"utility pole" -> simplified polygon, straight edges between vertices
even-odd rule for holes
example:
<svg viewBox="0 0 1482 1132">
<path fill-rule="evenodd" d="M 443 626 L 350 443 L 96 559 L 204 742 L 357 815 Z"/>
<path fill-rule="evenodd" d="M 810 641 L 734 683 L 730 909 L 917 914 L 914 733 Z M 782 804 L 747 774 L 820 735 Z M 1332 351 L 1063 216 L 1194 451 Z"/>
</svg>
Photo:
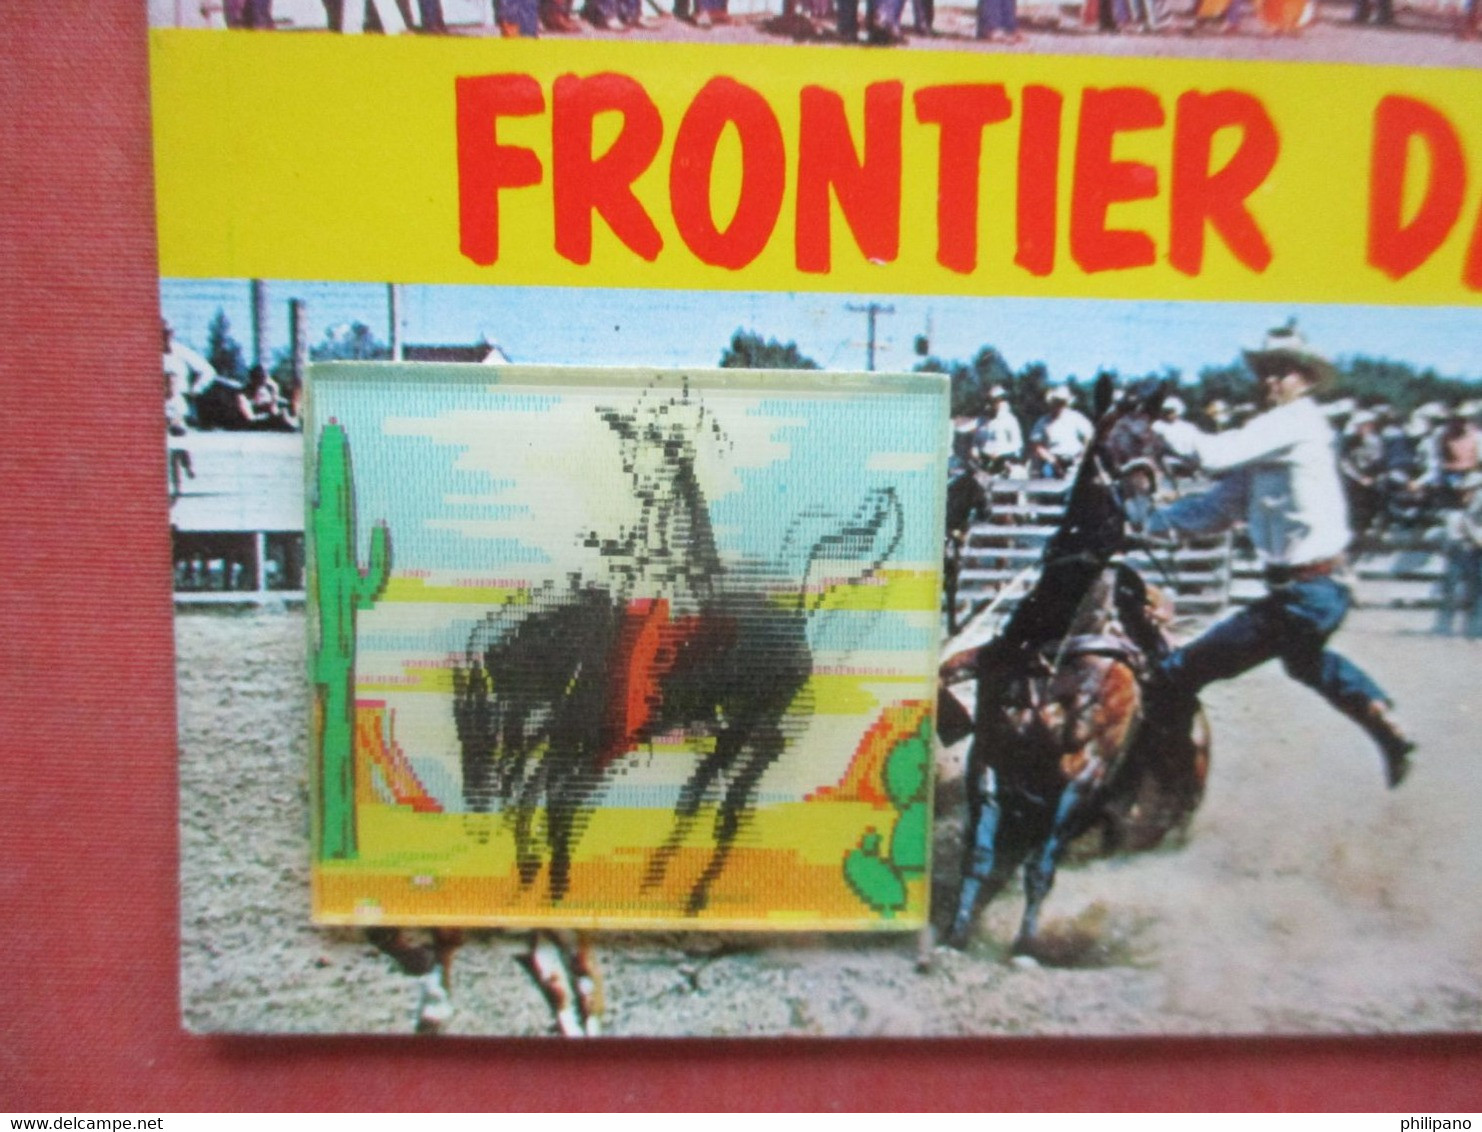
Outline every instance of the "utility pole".
<svg viewBox="0 0 1482 1132">
<path fill-rule="evenodd" d="M 867 341 L 867 371 L 874 372 L 875 366 L 877 316 L 883 314 L 895 314 L 893 306 L 871 302 L 863 305 L 846 304 L 846 310 L 852 313 L 865 313 L 867 317 L 868 334 Z"/>
<path fill-rule="evenodd" d="M 403 361 L 402 320 L 402 294 L 400 284 L 388 283 L 389 344 L 391 361 L 398 362 Z"/>
<path fill-rule="evenodd" d="M 253 278 L 250 282 L 250 292 L 252 331 L 252 364 L 267 368 L 269 359 L 268 336 L 268 300 L 267 287 L 264 280 Z"/>
</svg>

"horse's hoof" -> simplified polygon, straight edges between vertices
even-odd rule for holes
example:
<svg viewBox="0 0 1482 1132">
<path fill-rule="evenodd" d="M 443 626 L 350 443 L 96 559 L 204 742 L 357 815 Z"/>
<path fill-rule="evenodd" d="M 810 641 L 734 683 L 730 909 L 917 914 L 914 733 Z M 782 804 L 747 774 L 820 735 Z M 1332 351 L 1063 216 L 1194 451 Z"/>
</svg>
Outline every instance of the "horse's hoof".
<svg viewBox="0 0 1482 1132">
<path fill-rule="evenodd" d="M 415 1024 L 416 1033 L 437 1034 L 450 1021 L 454 1013 L 454 1006 L 442 979 L 440 970 L 436 969 L 420 978 L 420 991 Z"/>
<path fill-rule="evenodd" d="M 1009 960 L 1010 964 L 1017 969 L 1024 970 L 1038 970 L 1041 966 L 1040 962 L 1032 955 L 1026 952 L 1016 952 Z"/>
</svg>

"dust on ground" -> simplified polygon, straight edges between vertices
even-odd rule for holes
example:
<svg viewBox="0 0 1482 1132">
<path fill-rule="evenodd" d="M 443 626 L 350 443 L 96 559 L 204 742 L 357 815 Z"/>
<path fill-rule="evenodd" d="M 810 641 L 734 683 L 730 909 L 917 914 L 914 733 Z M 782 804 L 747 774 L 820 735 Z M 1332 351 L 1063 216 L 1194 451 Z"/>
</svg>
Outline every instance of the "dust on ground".
<svg viewBox="0 0 1482 1132">
<path fill-rule="evenodd" d="M 1361 732 L 1271 665 L 1206 695 L 1216 746 L 1207 798 L 1183 847 L 1064 868 L 1045 909 L 1044 934 L 1058 965 L 1018 968 L 1006 955 L 1021 905 L 1013 892 L 993 903 L 967 953 L 933 948 L 928 971 L 918 970 L 915 936 L 621 935 L 601 939 L 608 1033 L 640 1035 L 1325 1033 L 1477 1030 L 1482 1019 L 1482 768 L 1476 748 L 1482 704 L 1482 643 L 1430 636 L 1424 612 L 1359 610 L 1334 643 L 1388 687 L 1421 746 L 1416 771 L 1398 792 L 1385 791 L 1379 758 Z M 181 753 L 182 997 L 185 1024 L 197 1031 L 408 1033 L 417 987 L 356 932 L 310 928 L 303 613 L 267 609 L 250 612 L 182 612 L 177 618 Z M 523 937 L 478 931 L 455 961 L 453 1034 L 552 1034 L 551 1012 L 519 961 Z M 961 750 L 941 754 L 935 878 L 939 890 L 951 889 L 960 841 Z"/>
</svg>

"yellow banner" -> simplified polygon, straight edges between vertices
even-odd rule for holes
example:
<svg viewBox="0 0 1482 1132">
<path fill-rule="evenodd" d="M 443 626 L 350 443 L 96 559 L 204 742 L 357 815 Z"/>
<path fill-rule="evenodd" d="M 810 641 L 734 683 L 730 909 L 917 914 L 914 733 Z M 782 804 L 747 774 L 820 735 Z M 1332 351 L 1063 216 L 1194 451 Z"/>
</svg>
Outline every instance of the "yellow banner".
<svg viewBox="0 0 1482 1132">
<path fill-rule="evenodd" d="M 1471 305 L 1482 295 L 1482 72 L 1302 64 L 1130 60 L 931 52 L 534 41 L 221 34 L 164 30 L 151 33 L 161 275 L 488 284 Z"/>
</svg>

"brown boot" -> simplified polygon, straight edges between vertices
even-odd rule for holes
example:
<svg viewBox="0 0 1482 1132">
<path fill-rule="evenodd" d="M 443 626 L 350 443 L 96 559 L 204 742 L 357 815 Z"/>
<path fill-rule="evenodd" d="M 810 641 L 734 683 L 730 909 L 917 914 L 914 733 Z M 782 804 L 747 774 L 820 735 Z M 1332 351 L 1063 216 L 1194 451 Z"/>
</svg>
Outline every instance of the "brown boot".
<svg viewBox="0 0 1482 1132">
<path fill-rule="evenodd" d="M 1390 706 L 1382 701 L 1377 700 L 1370 703 L 1364 716 L 1359 719 L 1360 724 L 1380 748 L 1384 758 L 1387 783 L 1390 789 L 1398 787 L 1412 770 L 1412 754 L 1416 748 L 1416 743 L 1406 735 L 1392 716 Z"/>
</svg>

